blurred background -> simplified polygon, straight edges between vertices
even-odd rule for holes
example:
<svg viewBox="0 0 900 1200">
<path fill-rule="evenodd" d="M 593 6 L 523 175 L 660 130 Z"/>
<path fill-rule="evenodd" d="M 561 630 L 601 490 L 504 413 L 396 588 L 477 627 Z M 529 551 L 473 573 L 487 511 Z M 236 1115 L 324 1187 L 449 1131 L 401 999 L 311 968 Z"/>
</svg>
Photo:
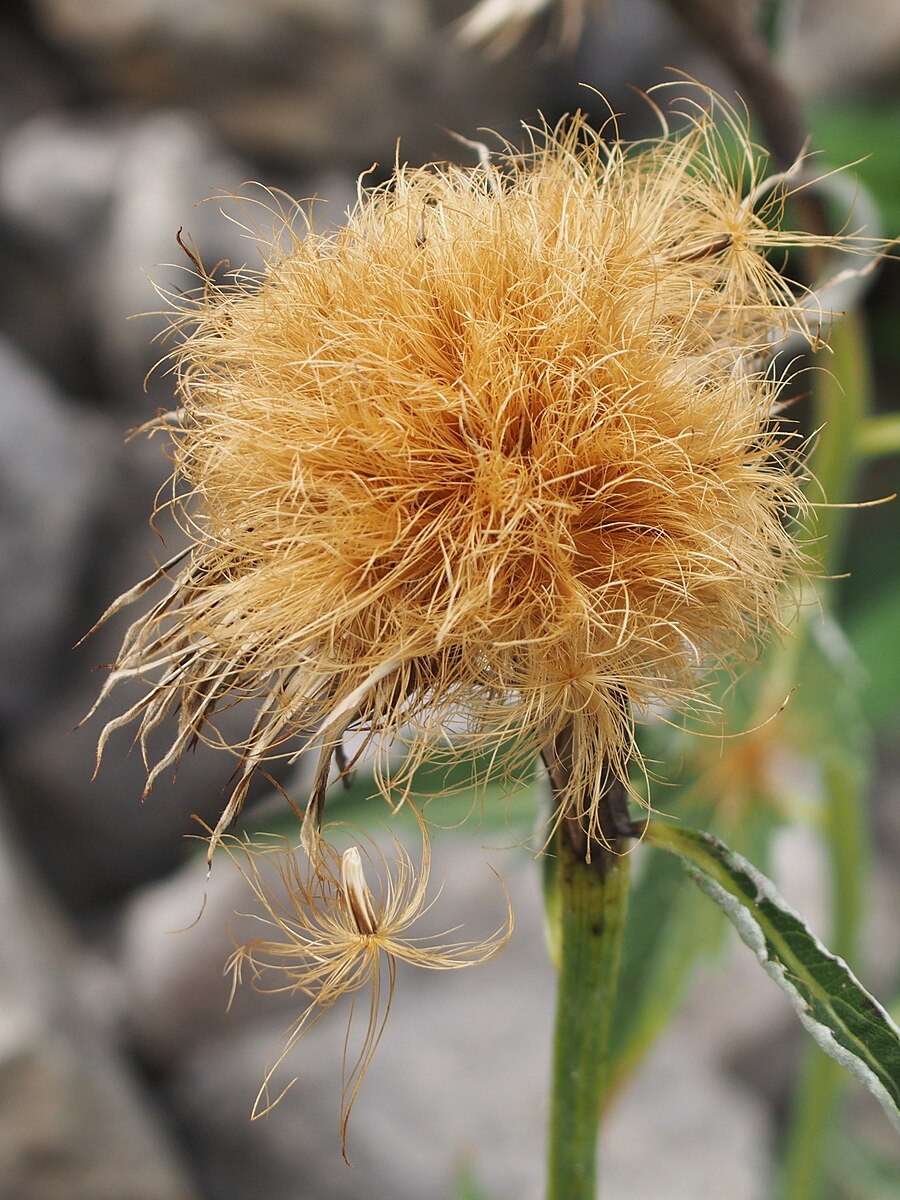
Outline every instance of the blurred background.
<svg viewBox="0 0 900 1200">
<path fill-rule="evenodd" d="M 227 862 L 213 872 L 205 914 L 188 932 L 208 885 L 191 815 L 216 818 L 231 768 L 226 757 L 199 749 L 141 805 L 145 770 L 125 731 L 112 740 L 98 777 L 92 778 L 99 720 L 77 729 L 123 636 L 117 620 L 73 650 L 109 602 L 169 556 L 147 519 L 169 469 L 162 443 L 125 435 L 172 402 L 172 379 L 155 365 L 166 320 L 156 290 L 188 285 L 176 232 L 197 245 L 205 263 L 260 264 L 252 239 L 222 215 L 216 197 L 256 180 L 295 197 L 319 196 L 318 222 L 340 222 L 362 170 L 384 179 L 397 155 L 413 163 L 468 154 L 448 130 L 474 139 L 484 127 L 518 141 L 520 122 L 603 106 L 581 83 L 603 92 L 630 137 L 653 132 L 652 114 L 635 93 L 683 71 L 733 97 L 741 81 L 683 2 L 612 0 L 593 6 L 494 3 L 480 9 L 480 25 L 463 24 L 467 0 L 7 0 L 0 13 L 0 1021 L 0 1200 L 305 1200 L 539 1197 L 554 983 L 542 941 L 538 872 L 502 822 L 436 837 L 436 877 L 447 879 L 440 910 L 479 934 L 495 928 L 502 908 L 488 860 L 506 879 L 519 919 L 512 945 L 490 966 L 457 976 L 401 973 L 392 1019 L 350 1127 L 351 1170 L 340 1161 L 337 1112 L 343 1022 L 322 1022 L 290 1064 L 300 1081 L 270 1118 L 248 1121 L 264 1064 L 293 1013 L 285 999 L 241 993 L 229 1014 L 222 965 L 250 926 L 238 916 L 247 891 Z M 690 992 L 675 1024 L 628 1083 L 604 1129 L 609 1199 L 766 1200 L 773 1192 L 801 1053 L 790 1009 L 742 949 L 728 944 Z M 885 1000 L 900 995 L 900 539 L 896 504 L 854 512 L 833 600 L 852 648 L 845 657 L 876 752 L 868 775 L 866 827 L 874 836 L 857 973 Z M 779 58 L 815 147 L 830 164 L 853 163 L 881 205 L 885 235 L 900 235 L 900 7 L 891 0 L 801 0 L 780 8 Z M 900 1196 L 900 1156 L 880 1112 L 849 1088 L 834 1100 L 841 1108 L 823 1200 L 880 1200 Z M 797 786 L 797 810 L 783 814 L 768 863 L 790 901 L 828 932 L 829 856 Z M 868 294 L 863 347 L 876 412 L 895 410 L 900 373 L 900 273 L 889 265 Z M 859 499 L 881 498 L 897 489 L 897 458 L 881 448 L 855 486 Z M 515 799 L 526 831 L 539 782 Z M 266 782 L 260 782 L 250 820 L 266 820 Z M 528 9 L 534 20 L 514 30 L 503 18 Z M 472 44 L 480 27 L 507 44 Z"/>
</svg>

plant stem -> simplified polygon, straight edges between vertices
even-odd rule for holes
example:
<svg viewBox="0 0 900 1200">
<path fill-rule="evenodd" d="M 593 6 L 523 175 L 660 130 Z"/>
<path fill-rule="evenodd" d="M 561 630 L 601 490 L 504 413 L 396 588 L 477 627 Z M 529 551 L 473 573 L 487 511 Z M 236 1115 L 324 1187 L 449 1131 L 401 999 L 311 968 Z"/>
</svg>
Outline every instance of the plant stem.
<svg viewBox="0 0 900 1200">
<path fill-rule="evenodd" d="M 865 319 L 859 311 L 849 313 L 834 326 L 830 339 L 831 357 L 815 375 L 813 391 L 814 419 L 819 432 L 810 460 L 810 468 L 828 504 L 816 510 L 815 534 L 823 548 L 821 565 L 826 575 L 836 571 L 841 560 L 848 517 L 847 505 L 851 499 L 859 467 L 858 431 L 865 427 L 871 407 L 872 384 Z"/>
<path fill-rule="evenodd" d="M 862 456 L 871 458 L 900 453 L 900 414 L 891 413 L 869 418 L 862 423 L 858 431 L 857 442 L 857 449 Z"/>
<path fill-rule="evenodd" d="M 578 853 L 562 826 L 555 837 L 555 868 L 552 881 L 553 909 L 557 918 L 559 969 L 551 1109 L 547 1199 L 552 1200 L 592 1200 L 595 1195 L 600 1105 L 606 1085 L 608 1037 L 618 977 L 628 891 L 628 854 L 593 854 L 590 864 Z"/>
</svg>

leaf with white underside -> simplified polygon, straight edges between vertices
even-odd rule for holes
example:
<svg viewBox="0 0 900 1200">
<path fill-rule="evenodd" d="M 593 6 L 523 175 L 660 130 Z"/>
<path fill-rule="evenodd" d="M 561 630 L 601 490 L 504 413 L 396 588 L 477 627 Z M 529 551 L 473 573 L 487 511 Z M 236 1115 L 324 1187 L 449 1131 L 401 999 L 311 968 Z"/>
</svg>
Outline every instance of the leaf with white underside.
<svg viewBox="0 0 900 1200">
<path fill-rule="evenodd" d="M 800 917 L 778 895 L 773 884 L 752 865 L 712 835 L 651 820 L 645 836 L 649 843 L 678 855 L 694 880 L 724 911 L 768 974 L 784 990 L 801 1021 L 824 1051 L 861 1081 L 880 1102 L 892 1123 L 900 1132 L 900 1031 L 885 1010 L 862 987 L 843 960 L 829 953 L 807 928 Z"/>
</svg>

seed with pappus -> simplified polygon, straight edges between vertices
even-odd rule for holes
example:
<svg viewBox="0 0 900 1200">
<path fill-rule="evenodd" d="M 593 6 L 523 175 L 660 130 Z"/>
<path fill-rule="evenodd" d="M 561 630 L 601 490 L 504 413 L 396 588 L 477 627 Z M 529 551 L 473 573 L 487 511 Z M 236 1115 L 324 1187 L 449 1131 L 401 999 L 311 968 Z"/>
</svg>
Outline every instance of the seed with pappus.
<svg viewBox="0 0 900 1200">
<path fill-rule="evenodd" d="M 454 931 L 429 937 L 411 933 L 412 925 L 432 906 L 427 897 L 430 868 L 430 849 L 425 824 L 416 813 L 422 838 L 422 857 L 417 865 L 395 837 L 392 861 L 372 844 L 351 845 L 340 854 L 308 821 L 303 828 L 303 851 L 298 855 L 277 841 L 251 843 L 227 837 L 223 844 L 249 884 L 259 908 L 255 918 L 265 927 L 265 935 L 236 949 L 227 967 L 236 988 L 248 968 L 259 991 L 290 993 L 302 997 L 303 1010 L 287 1032 L 282 1048 L 267 1070 L 253 1109 L 254 1118 L 267 1114 L 284 1096 L 286 1087 L 273 1096 L 269 1088 L 279 1067 L 311 1028 L 342 996 L 363 997 L 365 1031 L 357 1050 L 345 1050 L 342 1084 L 341 1132 L 345 1158 L 347 1128 L 352 1107 L 383 1032 L 393 996 L 398 962 L 432 970 L 458 969 L 486 962 L 506 944 L 512 932 L 514 918 L 506 895 L 507 920 L 483 941 L 459 941 Z M 274 857 L 282 887 L 275 894 L 261 867 Z M 351 1041 L 354 1010 L 351 1006 L 347 1045 Z"/>
<path fill-rule="evenodd" d="M 572 736 L 571 802 L 597 837 L 597 804 L 609 772 L 624 779 L 634 753 L 634 721 L 649 710 L 703 710 L 705 672 L 751 650 L 781 618 L 785 584 L 802 566 L 793 523 L 803 504 L 791 434 L 774 419 L 778 388 L 765 371 L 771 342 L 806 320 L 798 297 L 779 272 L 785 249 L 823 239 L 779 229 L 787 177 L 765 178 L 766 161 L 733 115 L 721 136 L 710 112 L 696 107 L 686 129 L 635 145 L 609 144 L 578 118 L 531 133 L 528 152 L 505 151 L 474 166 L 398 167 L 388 184 L 367 192 L 337 233 L 287 228 L 255 275 L 242 270 L 182 301 L 176 363 L 180 406 L 173 427 L 176 507 L 192 540 L 188 548 L 114 607 L 165 581 L 166 594 L 131 627 L 103 695 L 123 679 L 145 679 L 146 694 L 103 732 L 138 719 L 142 743 L 172 708 L 180 713 L 179 735 L 151 772 L 151 779 L 200 737 L 216 742 L 215 710 L 247 697 L 256 711 L 215 841 L 239 811 L 253 772 L 270 757 L 295 751 L 316 730 L 321 747 L 313 800 L 320 807 L 332 757 L 349 729 L 380 747 L 401 735 L 411 747 L 404 768 L 383 786 L 401 796 L 415 768 L 442 736 L 475 749 L 510 741 L 513 755 L 532 754 L 566 728 Z"/>
</svg>

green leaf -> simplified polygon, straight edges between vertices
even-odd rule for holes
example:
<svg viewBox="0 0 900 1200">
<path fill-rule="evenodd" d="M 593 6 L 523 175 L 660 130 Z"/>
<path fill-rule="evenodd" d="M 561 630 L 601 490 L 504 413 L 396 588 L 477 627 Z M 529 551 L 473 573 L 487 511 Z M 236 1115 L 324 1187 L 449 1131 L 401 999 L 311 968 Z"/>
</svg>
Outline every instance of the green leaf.
<svg viewBox="0 0 900 1200">
<path fill-rule="evenodd" d="M 827 367 L 814 372 L 812 392 L 814 420 L 819 430 L 809 459 L 812 499 L 826 498 L 828 503 L 814 507 L 815 522 L 814 531 L 818 546 L 818 556 L 823 575 L 818 587 L 828 591 L 828 576 L 839 568 L 850 515 L 845 505 L 853 500 L 860 462 L 856 441 L 861 427 L 872 409 L 874 385 L 866 321 L 859 311 L 851 311 L 836 323 L 829 338 L 829 356 Z"/>
<path fill-rule="evenodd" d="M 900 1032 L 886 1011 L 863 988 L 844 962 L 826 950 L 807 928 L 800 917 L 779 897 L 772 883 L 753 866 L 712 835 L 651 821 L 645 834 L 648 841 L 679 856 L 697 885 L 725 912 L 767 973 L 785 992 L 801 1022 L 826 1053 L 867 1086 L 900 1132 Z"/>
</svg>

